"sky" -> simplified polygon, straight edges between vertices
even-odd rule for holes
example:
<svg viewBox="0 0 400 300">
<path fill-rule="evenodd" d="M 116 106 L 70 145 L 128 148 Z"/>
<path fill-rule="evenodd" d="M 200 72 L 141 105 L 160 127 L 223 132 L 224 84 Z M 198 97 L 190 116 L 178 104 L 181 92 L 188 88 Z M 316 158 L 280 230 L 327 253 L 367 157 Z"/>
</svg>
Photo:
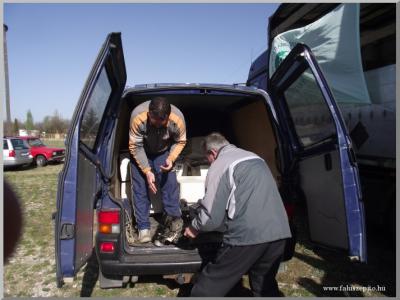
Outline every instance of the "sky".
<svg viewBox="0 0 400 300">
<path fill-rule="evenodd" d="M 201 3 L 167 4 L 123 3 L 119 4 L 94 3 L 90 4 L 76 3 L 64 4 L 46 3 L 4 3 L 4 23 L 9 27 L 6 36 L 8 57 L 9 87 L 12 120 L 26 121 L 27 110 L 31 110 L 35 122 L 41 121 L 46 116 L 51 116 L 57 111 L 65 119 L 71 118 L 83 87 L 98 53 L 109 32 L 121 32 L 127 75 L 127 86 L 146 83 L 242 83 L 246 81 L 251 62 L 267 48 L 267 33 L 268 19 L 280 4 L 273 3 L 239 4 L 232 3 L 214 4 Z M 5 120 L 5 108 L 2 116 Z"/>
</svg>

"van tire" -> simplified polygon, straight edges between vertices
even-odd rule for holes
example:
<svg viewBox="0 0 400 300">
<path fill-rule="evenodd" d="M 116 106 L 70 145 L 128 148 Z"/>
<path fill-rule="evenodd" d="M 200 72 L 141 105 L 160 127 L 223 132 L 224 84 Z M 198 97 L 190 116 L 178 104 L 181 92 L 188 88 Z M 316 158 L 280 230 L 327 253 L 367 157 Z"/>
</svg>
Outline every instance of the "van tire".
<svg viewBox="0 0 400 300">
<path fill-rule="evenodd" d="M 104 275 L 99 269 L 99 285 L 101 289 L 113 288 L 124 287 L 130 280 L 130 276 L 114 275 Z"/>
<path fill-rule="evenodd" d="M 47 165 L 47 161 L 46 157 L 45 157 L 42 155 L 38 155 L 35 160 L 36 161 L 36 165 L 39 167 L 43 167 Z"/>
</svg>

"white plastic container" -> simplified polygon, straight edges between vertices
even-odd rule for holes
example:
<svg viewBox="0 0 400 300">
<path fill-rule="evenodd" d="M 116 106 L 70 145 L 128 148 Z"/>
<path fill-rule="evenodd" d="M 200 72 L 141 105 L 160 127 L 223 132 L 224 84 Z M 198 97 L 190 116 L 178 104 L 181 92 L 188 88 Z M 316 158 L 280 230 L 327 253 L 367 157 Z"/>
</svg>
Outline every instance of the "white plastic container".
<svg viewBox="0 0 400 300">
<path fill-rule="evenodd" d="M 177 180 L 180 186 L 180 199 L 183 199 L 187 201 L 187 203 L 197 203 L 198 200 L 203 198 L 205 193 L 205 180 L 207 175 L 208 169 L 207 165 L 202 166 L 192 167 L 186 164 L 177 170 Z"/>
</svg>

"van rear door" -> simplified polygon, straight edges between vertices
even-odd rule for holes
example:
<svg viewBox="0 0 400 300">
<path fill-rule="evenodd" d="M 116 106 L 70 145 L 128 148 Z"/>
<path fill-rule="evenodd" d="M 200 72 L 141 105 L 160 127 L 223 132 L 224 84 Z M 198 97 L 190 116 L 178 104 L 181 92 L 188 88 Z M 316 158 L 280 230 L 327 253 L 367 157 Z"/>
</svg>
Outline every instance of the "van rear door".
<svg viewBox="0 0 400 300">
<path fill-rule="evenodd" d="M 268 83 L 269 91 L 275 104 L 280 124 L 284 130 L 290 146 L 291 159 L 291 165 L 296 168 L 300 178 L 300 184 L 306 200 L 311 241 L 325 245 L 348 250 L 349 256 L 360 261 L 365 262 L 367 258 L 364 216 L 364 207 L 361 197 L 358 170 L 350 138 L 339 110 L 325 79 L 310 49 L 306 45 L 298 44 L 285 59 L 278 68 Z"/>
<path fill-rule="evenodd" d="M 101 153 L 99 145 L 109 136 L 108 126 L 110 117 L 110 113 L 120 101 L 126 82 L 126 73 L 120 33 L 110 33 L 100 51 L 87 80 L 74 113 L 66 142 L 66 155 L 64 168 L 59 176 L 57 200 L 57 210 L 55 216 L 55 247 L 57 286 L 61 288 L 66 278 L 73 278 L 88 259 L 92 253 L 93 245 L 93 224 L 94 208 L 96 199 L 102 192 L 103 183 L 107 181 L 107 175 L 102 165 Z"/>
</svg>

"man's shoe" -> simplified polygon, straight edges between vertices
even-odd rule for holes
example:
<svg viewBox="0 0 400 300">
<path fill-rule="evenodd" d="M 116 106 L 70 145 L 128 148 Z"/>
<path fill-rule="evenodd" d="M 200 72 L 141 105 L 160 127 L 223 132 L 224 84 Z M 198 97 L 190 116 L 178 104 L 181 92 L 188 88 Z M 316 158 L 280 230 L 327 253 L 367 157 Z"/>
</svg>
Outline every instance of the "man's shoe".
<svg viewBox="0 0 400 300">
<path fill-rule="evenodd" d="M 150 230 L 148 229 L 141 229 L 143 230 L 139 230 L 139 237 L 138 242 L 141 243 L 146 243 L 151 241 L 151 237 Z"/>
</svg>

